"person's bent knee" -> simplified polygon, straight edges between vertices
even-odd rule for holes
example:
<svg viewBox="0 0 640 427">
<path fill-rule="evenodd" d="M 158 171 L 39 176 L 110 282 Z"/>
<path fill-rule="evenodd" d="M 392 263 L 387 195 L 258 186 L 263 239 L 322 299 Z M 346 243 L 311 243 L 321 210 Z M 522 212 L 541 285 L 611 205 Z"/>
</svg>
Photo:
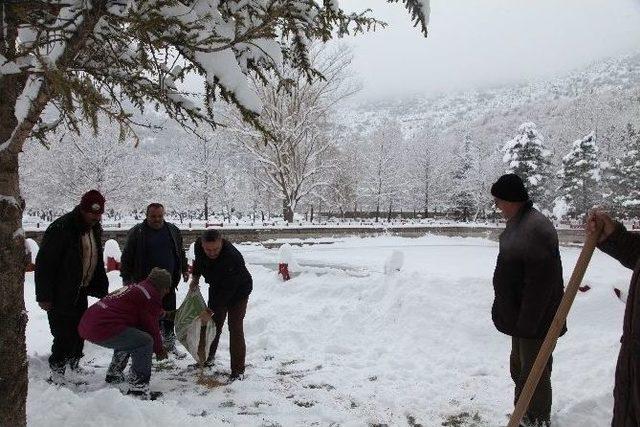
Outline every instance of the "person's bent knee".
<svg viewBox="0 0 640 427">
<path fill-rule="evenodd" d="M 148 348 L 153 348 L 154 341 L 152 336 L 148 333 L 144 331 L 140 331 L 139 339 L 138 339 L 140 348 L 141 347 Z"/>
</svg>

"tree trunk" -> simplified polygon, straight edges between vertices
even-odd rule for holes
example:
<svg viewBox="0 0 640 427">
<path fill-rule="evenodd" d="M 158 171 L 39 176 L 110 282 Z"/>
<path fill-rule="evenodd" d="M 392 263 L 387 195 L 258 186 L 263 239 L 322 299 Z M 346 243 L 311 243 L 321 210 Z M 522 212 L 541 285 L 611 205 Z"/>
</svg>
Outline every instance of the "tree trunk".
<svg viewBox="0 0 640 427">
<path fill-rule="evenodd" d="M 26 257 L 22 219 L 24 208 L 24 202 L 20 195 L 18 157 L 25 139 L 33 125 L 20 127 L 15 116 L 15 107 L 18 95 L 27 77 L 19 74 L 0 75 L 0 296 L 0 395 L 0 426 L 26 426 L 26 403 L 28 384 L 28 364 L 26 352 L 26 338 L 25 333 L 27 318 L 24 302 L 24 284 Z M 11 7 L 7 6 L 3 4 L 0 14 L 5 31 L 0 36 L 0 51 L 8 60 L 13 60 L 17 35 L 18 20 Z M 4 146 L 12 136 L 18 142 Z M 28 118 L 35 119 L 29 111 Z M 37 102 L 42 99 L 38 95 Z"/>
<path fill-rule="evenodd" d="M 425 192 L 424 207 L 424 217 L 427 218 L 428 216 L 428 194 L 429 193 Z"/>
<path fill-rule="evenodd" d="M 205 222 L 208 222 L 209 214 L 208 198 L 205 198 L 204 203 L 204 210 L 203 208 L 204 218 Z"/>
<path fill-rule="evenodd" d="M 290 205 L 288 204 L 286 200 L 283 200 L 283 217 L 286 222 L 291 223 L 293 222 L 293 210 L 292 210 Z"/>
<path fill-rule="evenodd" d="M 20 196 L 18 166 L 18 153 L 12 146 L 0 152 L 0 296 L 0 317 L 2 324 L 0 331 L 0 398 L 0 426 L 26 426 L 26 403 L 28 380 L 28 366 L 26 352 L 25 331 L 27 319 L 24 302 L 25 254 L 24 234 L 22 227 L 23 200 Z"/>
<path fill-rule="evenodd" d="M 310 222 L 313 223 L 314 215 L 314 207 L 312 204 L 310 211 Z"/>
<path fill-rule="evenodd" d="M 376 205 L 375 220 L 376 223 L 379 222 L 380 208 L 380 206 L 379 201 Z"/>
</svg>

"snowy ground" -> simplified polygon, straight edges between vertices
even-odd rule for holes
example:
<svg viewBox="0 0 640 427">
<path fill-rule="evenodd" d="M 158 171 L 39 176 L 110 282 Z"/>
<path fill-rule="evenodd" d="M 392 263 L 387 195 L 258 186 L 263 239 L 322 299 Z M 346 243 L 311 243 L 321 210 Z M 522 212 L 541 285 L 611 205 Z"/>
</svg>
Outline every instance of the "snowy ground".
<svg viewBox="0 0 640 427">
<path fill-rule="evenodd" d="M 511 406 L 512 385 L 508 372 L 509 338 L 497 332 L 491 323 L 490 308 L 493 296 L 491 278 L 497 252 L 497 243 L 481 239 L 426 236 L 414 239 L 394 237 L 348 238 L 336 243 L 292 249 L 301 268 L 287 284 L 276 276 L 277 250 L 254 245 L 240 246 L 249 264 L 255 285 L 245 321 L 248 367 L 246 380 L 211 389 L 195 384 L 195 373 L 186 369 L 191 359 L 159 365 L 152 378 L 152 389 L 165 392 L 161 401 L 143 402 L 126 397 L 102 381 L 111 353 L 90 343 L 85 346 L 85 365 L 97 365 L 87 384 L 77 389 L 56 387 L 44 382 L 48 375 L 46 360 L 52 344 L 45 315 L 34 302 L 33 275 L 28 274 L 25 293 L 30 317 L 27 335 L 30 369 L 28 416 L 29 426 L 102 426 L 245 425 L 363 425 L 372 424 L 441 426 L 505 426 Z M 613 378 L 624 305 L 613 295 L 612 286 L 626 289 L 631 273 L 601 253 L 596 253 L 585 280 L 593 289 L 578 296 L 570 317 L 568 334 L 561 339 L 554 354 L 553 384 L 554 388 L 553 421 L 557 427 L 598 427 L 610 424 Z M 383 273 L 385 261 L 395 249 L 405 253 L 402 271 L 388 276 Z M 225 329 L 219 350 L 216 370 L 228 372 L 228 337 Z M 561 249 L 567 281 L 578 255 L 578 248 Z M 121 284 L 117 274 L 110 273 L 112 290 Z M 182 285 L 179 300 L 186 291 Z"/>
</svg>

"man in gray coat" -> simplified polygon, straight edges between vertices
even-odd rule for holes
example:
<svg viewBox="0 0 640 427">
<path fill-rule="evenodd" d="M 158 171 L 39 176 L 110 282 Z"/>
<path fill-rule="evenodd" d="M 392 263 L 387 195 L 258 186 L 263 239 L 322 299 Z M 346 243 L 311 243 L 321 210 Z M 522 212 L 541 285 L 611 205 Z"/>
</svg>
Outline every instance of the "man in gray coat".
<svg viewBox="0 0 640 427">
<path fill-rule="evenodd" d="M 165 209 L 161 203 L 151 203 L 147 208 L 145 221 L 136 225 L 130 230 L 122 253 L 120 273 L 125 285 L 142 281 L 147 277 L 153 268 L 161 268 L 170 272 L 172 279 L 172 285 L 169 293 L 163 297 L 163 309 L 167 311 L 176 311 L 176 290 L 181 278 L 186 282 L 189 276 L 186 257 L 183 246 L 183 240 L 179 229 L 174 225 L 164 220 Z M 161 319 L 161 331 L 165 348 L 175 356 L 181 358 L 187 354 L 179 351 L 175 348 L 175 340 L 174 323 L 171 316 Z"/>
<path fill-rule="evenodd" d="M 515 384 L 514 405 L 517 401 L 556 312 L 564 293 L 562 272 L 557 233 L 551 222 L 535 208 L 521 179 L 516 174 L 508 174 L 500 177 L 490 190 L 496 205 L 507 221 L 506 228 L 500 236 L 500 247 L 493 279 L 495 298 L 492 309 L 492 317 L 497 330 L 511 337 L 512 343 L 510 365 L 511 376 Z M 526 426 L 549 426 L 552 398 L 550 379 L 553 359 L 550 358 L 534 394 L 523 421 Z"/>
</svg>

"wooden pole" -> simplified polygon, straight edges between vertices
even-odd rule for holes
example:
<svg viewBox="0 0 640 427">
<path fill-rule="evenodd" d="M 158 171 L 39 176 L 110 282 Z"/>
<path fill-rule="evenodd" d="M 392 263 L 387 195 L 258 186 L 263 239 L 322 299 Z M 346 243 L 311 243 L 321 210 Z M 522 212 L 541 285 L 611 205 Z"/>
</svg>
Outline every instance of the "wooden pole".
<svg viewBox="0 0 640 427">
<path fill-rule="evenodd" d="M 542 345 L 522 391 L 517 402 L 507 427 L 518 427 L 527 410 L 532 397 L 538 384 L 541 375 L 556 344 L 558 338 L 562 330 L 581 282 L 585 273 L 602 231 L 601 225 L 596 232 L 588 234 L 584 245 L 577 261 L 563 297 Z"/>
</svg>

